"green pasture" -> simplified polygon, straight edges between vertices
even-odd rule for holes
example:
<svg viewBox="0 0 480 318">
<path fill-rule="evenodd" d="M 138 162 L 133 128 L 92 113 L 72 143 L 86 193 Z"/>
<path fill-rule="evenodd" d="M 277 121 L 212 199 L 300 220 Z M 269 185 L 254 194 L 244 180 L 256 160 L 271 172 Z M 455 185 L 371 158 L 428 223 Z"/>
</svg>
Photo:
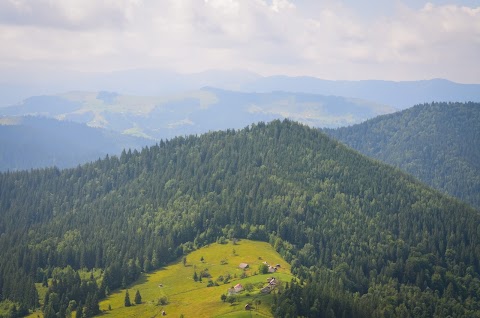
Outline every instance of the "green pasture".
<svg viewBox="0 0 480 318">
<path fill-rule="evenodd" d="M 268 243 L 242 240 L 235 244 L 213 244 L 195 251 L 187 255 L 185 266 L 182 259 L 159 270 L 143 275 L 135 284 L 128 287 L 130 298 L 133 304 L 134 294 L 139 290 L 142 297 L 142 304 L 125 308 L 124 303 L 126 290 L 117 290 L 104 300 L 99 303 L 104 317 L 161 317 L 164 310 L 168 317 L 202 317 L 271 317 L 270 308 L 273 297 L 272 294 L 260 294 L 260 286 L 267 284 L 266 279 L 270 277 L 274 277 L 283 282 L 290 282 L 291 278 L 290 267 Z M 221 294 L 227 294 L 228 289 L 239 283 L 245 286 L 248 282 L 255 286 L 251 292 L 243 291 L 235 295 L 236 300 L 233 304 L 221 301 Z M 265 261 L 272 265 L 281 264 L 280 268 L 276 273 L 260 275 L 258 271 L 260 264 Z M 195 272 L 199 273 L 207 269 L 213 282 L 217 281 L 218 286 L 207 287 L 209 278 L 202 278 L 202 282 L 195 282 L 193 278 Z M 221 276 L 231 276 L 230 280 L 227 284 L 216 280 Z M 249 263 L 249 268 L 245 270 L 239 268 L 239 263 Z M 166 297 L 168 303 L 163 305 L 158 302 L 161 297 Z M 247 303 L 252 305 L 252 310 L 244 310 Z M 260 300 L 260 304 L 255 307 L 255 300 Z"/>
</svg>

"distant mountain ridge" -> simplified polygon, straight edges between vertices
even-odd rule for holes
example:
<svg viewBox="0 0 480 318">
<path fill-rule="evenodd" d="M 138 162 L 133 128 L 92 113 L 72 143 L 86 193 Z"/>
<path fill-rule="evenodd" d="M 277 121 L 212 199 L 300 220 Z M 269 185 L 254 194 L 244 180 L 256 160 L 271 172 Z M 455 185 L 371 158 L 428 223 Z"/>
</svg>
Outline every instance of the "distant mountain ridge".
<svg viewBox="0 0 480 318">
<path fill-rule="evenodd" d="M 394 112 L 394 108 L 358 99 L 302 93 L 294 93 L 278 91 L 266 93 L 250 93 L 231 91 L 210 87 L 205 87 L 200 90 L 156 97 L 123 95 L 111 92 L 74 92 L 51 96 L 32 96 L 16 106 L 0 108 L 0 115 L 19 116 L 34 116 L 39 115 L 64 120 L 69 120 L 107 129 L 121 133 L 159 140 L 182 135 L 197 134 L 219 129 L 239 129 L 254 122 L 289 118 L 316 127 L 336 127 L 354 124 L 379 115 Z"/>
<path fill-rule="evenodd" d="M 269 93 L 273 91 L 280 91 L 340 96 L 368 100 L 378 104 L 388 105 L 399 109 L 403 109 L 416 104 L 435 101 L 469 102 L 468 101 L 480 102 L 480 84 L 461 84 L 442 79 L 435 79 L 410 81 L 364 80 L 360 81 L 328 80 L 305 76 L 294 77 L 290 76 L 261 76 L 252 72 L 239 70 L 226 71 L 220 70 L 212 70 L 190 74 L 183 74 L 165 70 L 145 69 L 135 69 L 104 73 L 83 73 L 79 72 L 57 73 L 49 72 L 48 82 L 42 77 L 31 79 L 17 72 L 7 75 L 4 80 L 0 80 L 0 106 L 8 106 L 19 102 L 31 96 L 44 95 L 54 95 L 60 92 L 79 90 L 84 91 L 115 91 L 123 95 L 156 96 L 183 93 L 181 92 L 197 90 L 207 86 L 228 90 L 247 92 Z"/>
<path fill-rule="evenodd" d="M 461 84 L 442 79 L 438 79 L 415 81 L 400 81 L 400 82 L 376 80 L 348 81 L 336 81 L 324 80 L 312 77 L 300 77 L 272 76 L 258 79 L 244 86 L 243 90 L 249 91 L 264 92 L 275 90 L 283 90 L 308 93 L 340 96 L 356 98 L 373 101 L 380 104 L 389 105 L 398 109 L 404 109 L 420 103 L 439 102 L 467 102 L 471 101 L 480 102 L 480 84 Z"/>
<path fill-rule="evenodd" d="M 137 149 L 154 143 L 153 141 L 131 136 L 122 135 L 111 131 L 89 127 L 85 125 L 68 121 L 59 121 L 51 118 L 35 117 L 0 117 L 0 171 L 11 171 L 56 166 L 60 168 L 74 167 L 80 164 L 103 158 L 107 155 L 119 155 L 124 148 L 131 149 Z"/>
<path fill-rule="evenodd" d="M 398 113 L 381 116 L 353 126 L 330 130 L 325 130 L 329 135 L 368 156 L 396 166 L 408 172 L 433 187 L 467 202 L 480 209 L 480 103 L 430 103 L 416 106 Z"/>
</svg>

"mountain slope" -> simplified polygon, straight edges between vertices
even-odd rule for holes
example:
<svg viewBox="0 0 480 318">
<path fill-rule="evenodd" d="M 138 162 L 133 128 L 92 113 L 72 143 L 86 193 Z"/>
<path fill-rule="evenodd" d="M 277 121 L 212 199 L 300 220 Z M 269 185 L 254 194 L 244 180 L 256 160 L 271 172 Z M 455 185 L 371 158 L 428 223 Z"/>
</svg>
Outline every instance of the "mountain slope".
<svg viewBox="0 0 480 318">
<path fill-rule="evenodd" d="M 94 127 L 100 127 L 121 133 L 142 136 L 158 140 L 182 135 L 197 134 L 215 130 L 228 129 L 239 129 L 253 122 L 289 118 L 318 127 L 336 127 L 360 122 L 378 115 L 394 112 L 393 108 L 357 99 L 309 94 L 277 92 L 263 93 L 244 93 L 211 88 L 163 96 L 131 96 L 108 92 L 73 92 L 56 96 L 40 96 L 32 97 L 15 106 L 0 108 L 0 114 L 20 116 L 28 115 L 33 116 L 38 115 L 84 123 Z"/>
<path fill-rule="evenodd" d="M 480 103 L 435 103 L 430 104 L 419 105 L 401 112 L 375 118 L 354 126 L 341 128 L 334 130 L 325 130 L 328 134 L 366 155 L 396 166 L 410 173 L 431 186 L 442 191 L 465 201 L 480 209 Z"/>
<path fill-rule="evenodd" d="M 154 142 L 147 140 L 118 134 L 76 123 L 39 117 L 0 117 L 0 171 L 18 170 L 54 166 L 61 168 L 73 167 L 79 164 L 105 157 L 108 154 L 120 154 L 124 148 L 140 148 Z"/>
<path fill-rule="evenodd" d="M 240 130 L 209 133 L 198 137 L 180 137 L 138 152 L 128 152 L 69 170 L 50 169 L 0 174 L 0 281 L 4 297 L 33 306 L 35 302 L 31 287 L 34 280 L 44 280 L 68 265 L 74 268 L 105 268 L 102 284 L 75 295 L 77 303 L 133 282 L 141 272 L 156 268 L 197 247 L 219 240 L 237 237 L 269 241 L 292 266 L 292 272 L 308 282 L 305 287 L 297 282 L 279 299 L 274 312 L 277 317 L 327 315 L 365 317 L 379 317 L 386 314 L 474 316 L 480 301 L 480 252 L 478 248 L 480 215 L 470 207 L 442 195 L 396 169 L 369 159 L 331 139 L 321 132 L 289 121 L 261 123 Z M 51 303 L 47 301 L 46 310 L 55 312 L 65 310 L 67 302 Z M 61 298 L 68 292 L 57 285 L 49 288 Z"/>
</svg>

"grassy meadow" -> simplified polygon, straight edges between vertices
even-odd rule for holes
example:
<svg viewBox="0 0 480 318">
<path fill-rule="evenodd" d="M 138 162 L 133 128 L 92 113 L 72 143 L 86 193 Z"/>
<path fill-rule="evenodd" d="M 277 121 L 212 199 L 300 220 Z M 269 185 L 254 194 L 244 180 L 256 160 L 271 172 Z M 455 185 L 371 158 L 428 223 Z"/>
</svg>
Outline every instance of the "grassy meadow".
<svg viewBox="0 0 480 318">
<path fill-rule="evenodd" d="M 108 297 L 99 303 L 104 317 L 161 317 L 164 310 L 168 317 L 233 317 L 271 317 L 270 306 L 274 295 L 260 293 L 260 286 L 265 286 L 267 277 L 275 277 L 283 282 L 289 282 L 292 278 L 289 265 L 281 257 L 268 243 L 242 240 L 235 244 L 212 244 L 186 255 L 186 262 L 184 266 L 182 259 L 161 269 L 151 273 L 145 274 L 133 285 L 128 288 L 131 301 L 133 305 L 136 291 L 139 290 L 142 297 L 142 304 L 129 307 L 124 307 L 124 302 L 126 290 L 116 290 Z M 236 295 L 236 300 L 233 304 L 221 301 L 221 294 L 227 294 L 228 289 L 239 283 L 244 286 L 250 283 L 255 287 L 249 292 L 245 290 Z M 273 265 L 280 264 L 281 268 L 274 274 L 258 274 L 260 265 L 265 261 Z M 213 282 L 217 281 L 219 286 L 207 287 L 209 278 L 202 278 L 202 282 L 195 282 L 193 278 L 195 271 L 199 274 L 207 268 Z M 227 284 L 216 280 L 221 276 L 228 276 L 232 276 Z M 249 268 L 245 271 L 239 268 L 239 263 L 249 263 Z M 161 297 L 166 298 L 168 303 L 164 305 L 158 304 Z M 246 311 L 244 306 L 248 303 L 252 305 L 252 310 Z"/>
</svg>

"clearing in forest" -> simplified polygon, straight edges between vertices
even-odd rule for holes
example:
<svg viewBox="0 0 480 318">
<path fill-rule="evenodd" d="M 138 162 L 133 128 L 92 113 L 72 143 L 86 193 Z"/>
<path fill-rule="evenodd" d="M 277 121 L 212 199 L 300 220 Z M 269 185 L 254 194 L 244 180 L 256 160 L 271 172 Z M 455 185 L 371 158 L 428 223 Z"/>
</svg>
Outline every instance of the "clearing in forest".
<svg viewBox="0 0 480 318">
<path fill-rule="evenodd" d="M 141 278 L 134 284 L 128 287 L 130 298 L 133 305 L 126 308 L 124 304 L 126 290 L 116 290 L 108 297 L 100 302 L 100 307 L 105 317 L 162 317 L 164 312 L 167 317 L 249 317 L 272 317 L 271 310 L 273 295 L 283 288 L 285 283 L 289 283 L 293 277 L 290 272 L 290 266 L 268 243 L 245 240 L 240 240 L 235 243 L 221 244 L 215 243 L 192 252 L 176 262 L 158 270 L 147 274 L 142 274 Z M 134 297 L 138 289 L 142 298 L 142 303 L 134 306 Z M 272 271 L 262 275 L 260 271 L 265 269 L 264 262 L 273 267 L 266 267 Z M 240 268 L 240 263 L 249 264 L 245 269 Z M 270 286 L 271 291 L 265 290 L 266 286 Z M 222 294 L 227 297 L 222 302 Z M 271 285 L 267 282 L 273 278 Z"/>
</svg>

